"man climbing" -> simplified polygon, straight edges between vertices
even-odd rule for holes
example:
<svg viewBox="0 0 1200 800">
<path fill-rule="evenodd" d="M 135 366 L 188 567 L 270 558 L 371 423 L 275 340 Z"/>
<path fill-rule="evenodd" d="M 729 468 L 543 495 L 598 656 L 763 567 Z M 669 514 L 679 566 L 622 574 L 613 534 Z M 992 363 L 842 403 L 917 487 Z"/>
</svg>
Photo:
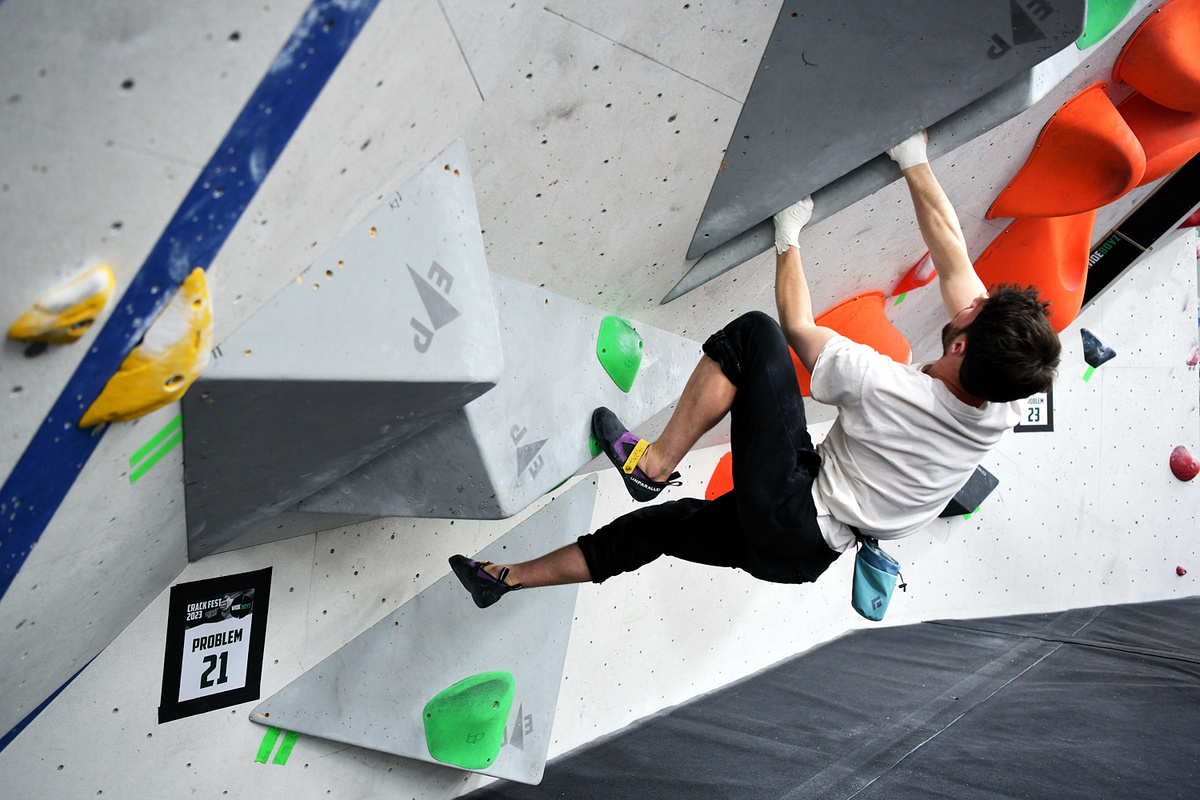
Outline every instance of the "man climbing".
<svg viewBox="0 0 1200 800">
<path fill-rule="evenodd" d="M 637 509 L 565 547 L 522 564 L 500 565 L 453 556 L 450 564 L 479 607 L 489 606 L 514 589 L 604 580 L 647 564 L 664 554 L 704 564 L 740 568 L 763 580 L 785 583 L 812 582 L 861 535 L 887 540 L 911 535 L 937 516 L 988 452 L 1022 418 L 1019 400 L 1050 388 L 1062 348 L 1034 288 L 1001 287 L 991 297 L 973 270 L 957 215 L 928 164 L 924 131 L 887 151 L 904 172 L 921 232 L 937 270 L 942 299 L 951 319 L 942 331 L 943 356 L 925 365 L 903 366 L 816 323 L 798 246 L 799 233 L 812 214 L 812 200 L 808 197 L 776 215 L 776 300 L 779 324 L 760 311 L 746 313 L 710 337 L 664 433 L 650 444 L 625 429 L 609 409 L 596 409 L 592 430 L 637 500 L 651 500 L 677 476 L 673 470 L 703 433 L 731 412 L 733 490 L 714 500 L 687 498 Z M 811 397 L 838 407 L 838 417 L 819 448 L 811 440 L 788 345 L 812 374 Z"/>
</svg>

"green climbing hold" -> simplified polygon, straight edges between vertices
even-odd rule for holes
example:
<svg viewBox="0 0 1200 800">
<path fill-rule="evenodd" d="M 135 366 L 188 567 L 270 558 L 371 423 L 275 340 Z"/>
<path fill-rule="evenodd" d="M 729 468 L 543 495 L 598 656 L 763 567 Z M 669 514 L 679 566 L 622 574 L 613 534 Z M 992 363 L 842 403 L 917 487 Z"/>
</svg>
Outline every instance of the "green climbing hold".
<svg viewBox="0 0 1200 800">
<path fill-rule="evenodd" d="M 1079 50 L 1084 50 L 1098 43 L 1121 23 L 1135 4 L 1135 0 L 1087 0 L 1086 19 L 1084 32 L 1079 38 L 1076 43 Z"/>
<path fill-rule="evenodd" d="M 621 390 L 628 393 L 632 386 L 642 360 L 643 341 L 637 332 L 627 320 L 614 316 L 607 316 L 602 321 L 597 342 L 597 355 L 604 369 Z"/>
<path fill-rule="evenodd" d="M 600 455 L 604 450 L 594 434 L 590 434 L 588 440 L 589 450 L 593 458 Z"/>
<path fill-rule="evenodd" d="M 431 756 L 438 761 L 471 770 L 483 770 L 493 765 L 505 740 L 505 730 L 515 691 L 514 675 L 504 670 L 477 674 L 458 682 L 434 696 L 424 707 L 424 724 L 427 745 Z"/>
</svg>

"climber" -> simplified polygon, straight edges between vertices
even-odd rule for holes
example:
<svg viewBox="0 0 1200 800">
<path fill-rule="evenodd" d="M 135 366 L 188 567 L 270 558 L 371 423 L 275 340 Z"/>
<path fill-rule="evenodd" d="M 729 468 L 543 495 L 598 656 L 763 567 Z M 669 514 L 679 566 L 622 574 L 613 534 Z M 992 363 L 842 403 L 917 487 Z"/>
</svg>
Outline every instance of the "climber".
<svg viewBox="0 0 1200 800">
<path fill-rule="evenodd" d="M 885 540 L 911 535 L 936 517 L 972 474 L 986 453 L 1021 419 L 1021 399 L 1050 388 L 1062 349 L 1035 288 L 1000 287 L 991 296 L 973 270 L 957 215 L 929 165 L 924 131 L 887 150 L 906 178 L 920 230 L 938 273 L 942 300 L 950 318 L 942 332 L 943 355 L 934 362 L 905 366 L 816 324 L 799 248 L 799 233 L 813 211 L 810 197 L 776 214 L 776 300 L 779 322 L 759 311 L 747 312 L 710 337 L 663 434 L 651 443 L 628 431 L 608 408 L 594 411 L 593 431 L 636 501 L 653 499 L 678 476 L 673 469 L 703 434 L 730 412 L 734 489 L 713 500 L 685 498 L 633 510 L 566 547 L 523 563 L 500 565 L 453 556 L 450 564 L 479 607 L 487 607 L 513 589 L 592 581 L 598 583 L 667 555 L 707 565 L 735 567 L 766 581 L 790 583 L 814 582 L 860 535 Z M 838 415 L 822 444 L 812 445 L 788 345 L 812 374 L 811 398 L 838 407 Z"/>
</svg>

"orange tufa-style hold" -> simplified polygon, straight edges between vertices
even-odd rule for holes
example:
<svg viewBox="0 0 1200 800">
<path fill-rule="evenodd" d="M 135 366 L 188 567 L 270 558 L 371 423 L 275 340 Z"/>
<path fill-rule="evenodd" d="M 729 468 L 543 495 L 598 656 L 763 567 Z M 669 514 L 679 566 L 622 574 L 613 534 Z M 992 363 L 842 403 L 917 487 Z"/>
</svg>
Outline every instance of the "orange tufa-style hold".
<svg viewBox="0 0 1200 800">
<path fill-rule="evenodd" d="M 912 354 L 911 347 L 907 340 L 888 320 L 884 310 L 886 297 L 882 291 L 871 291 L 854 296 L 834 306 L 815 318 L 816 325 L 829 328 L 854 341 L 868 346 L 902 364 L 910 364 Z M 811 375 L 793 351 L 792 357 L 802 395 L 810 396 Z"/>
<path fill-rule="evenodd" d="M 1084 294 L 1096 209 L 1075 215 L 1059 217 L 1017 219 L 1006 228 L 988 247 L 975 263 L 975 271 L 989 290 L 1003 284 L 1037 287 L 1043 299 L 1051 303 L 1048 311 L 1050 324 L 1056 332 L 1061 332 L 1075 319 L 1080 310 Z"/>
<path fill-rule="evenodd" d="M 1129 38 L 1115 62 L 1112 75 L 1114 80 L 1130 85 L 1151 100 L 1163 106 L 1185 112 L 1200 112 L 1200 0 L 1167 0 L 1146 19 Z"/>
<path fill-rule="evenodd" d="M 727 452 L 719 460 L 709 480 L 705 493 L 705 500 L 713 500 L 733 490 L 732 459 L 732 452 Z"/>
<path fill-rule="evenodd" d="M 1146 167 L 1146 157 L 1141 144 L 1105 92 L 1105 84 L 1097 83 L 1085 89 L 1061 107 L 1044 126 L 1026 163 L 993 203 L 986 215 L 988 219 L 1069 216 L 1105 206 L 1139 185 Z"/>
<path fill-rule="evenodd" d="M 1143 147 L 1146 159 L 1145 171 L 1139 185 L 1145 185 L 1161 178 L 1181 167 L 1200 151 L 1200 111 L 1188 112 L 1171 109 L 1154 102 L 1140 93 L 1134 93 L 1119 106 L 1118 110 Z"/>
</svg>

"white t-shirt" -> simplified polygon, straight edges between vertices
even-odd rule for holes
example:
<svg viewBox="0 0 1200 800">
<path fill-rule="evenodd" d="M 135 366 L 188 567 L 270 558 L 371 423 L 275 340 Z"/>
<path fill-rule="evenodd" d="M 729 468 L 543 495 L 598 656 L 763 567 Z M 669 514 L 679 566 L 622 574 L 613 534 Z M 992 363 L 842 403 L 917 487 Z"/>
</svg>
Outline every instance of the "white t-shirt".
<svg viewBox="0 0 1200 800">
<path fill-rule="evenodd" d="M 987 452 L 1021 419 L 1022 402 L 989 403 L 977 409 L 957 399 L 942 382 L 921 372 L 922 365 L 903 366 L 867 347 L 840 336 L 826 343 L 814 366 L 811 387 L 812 399 L 839 407 L 839 414 L 824 441 L 817 448 L 823 463 L 813 491 L 820 527 L 829 546 L 841 553 L 856 540 L 848 525 L 857 526 L 864 534 L 881 539 L 896 539 L 912 534 L 938 516 L 972 474 Z"/>
</svg>

